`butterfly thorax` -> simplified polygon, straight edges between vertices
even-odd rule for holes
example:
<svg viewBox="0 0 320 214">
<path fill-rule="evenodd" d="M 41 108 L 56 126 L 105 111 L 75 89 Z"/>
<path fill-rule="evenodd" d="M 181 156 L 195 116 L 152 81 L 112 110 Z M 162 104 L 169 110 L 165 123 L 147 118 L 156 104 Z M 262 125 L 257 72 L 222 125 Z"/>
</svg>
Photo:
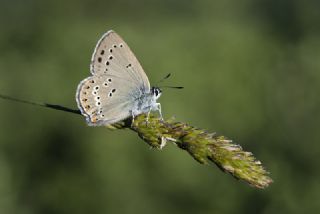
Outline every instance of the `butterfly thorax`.
<svg viewBox="0 0 320 214">
<path fill-rule="evenodd" d="M 149 92 L 144 93 L 136 100 L 136 104 L 134 108 L 132 109 L 132 113 L 133 115 L 137 115 L 142 113 L 146 113 L 151 111 L 154 110 L 158 110 L 158 105 L 156 101 L 161 96 L 161 92 L 160 88 L 154 87 L 152 87 Z"/>
</svg>

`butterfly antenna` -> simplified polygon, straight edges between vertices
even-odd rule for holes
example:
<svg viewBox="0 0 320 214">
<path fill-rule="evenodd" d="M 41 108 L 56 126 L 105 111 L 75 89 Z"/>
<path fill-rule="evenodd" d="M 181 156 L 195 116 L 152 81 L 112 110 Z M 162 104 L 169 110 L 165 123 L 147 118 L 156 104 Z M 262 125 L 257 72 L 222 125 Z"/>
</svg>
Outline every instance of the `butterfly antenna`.
<svg viewBox="0 0 320 214">
<path fill-rule="evenodd" d="M 169 78 L 171 75 L 171 73 L 168 73 L 166 76 L 159 81 L 158 81 L 157 85 L 158 84 Z"/>
<path fill-rule="evenodd" d="M 48 108 L 49 108 L 62 111 L 68 112 L 76 114 L 81 114 L 81 112 L 82 111 L 73 109 L 59 105 L 53 104 L 43 103 L 28 101 L 20 99 L 19 99 L 5 95 L 1 95 L 0 93 L 0 98 L 3 99 L 12 101 L 27 104 L 37 106 Z"/>
<path fill-rule="evenodd" d="M 162 86 L 159 88 L 165 88 L 178 89 L 182 89 L 185 87 L 179 86 Z"/>
<path fill-rule="evenodd" d="M 158 82 L 156 86 L 160 88 L 167 88 L 178 89 L 182 89 L 185 87 L 175 86 L 158 86 L 158 84 L 163 82 L 164 80 L 168 79 L 171 75 L 171 73 L 168 73 L 166 76 L 159 81 Z"/>
</svg>

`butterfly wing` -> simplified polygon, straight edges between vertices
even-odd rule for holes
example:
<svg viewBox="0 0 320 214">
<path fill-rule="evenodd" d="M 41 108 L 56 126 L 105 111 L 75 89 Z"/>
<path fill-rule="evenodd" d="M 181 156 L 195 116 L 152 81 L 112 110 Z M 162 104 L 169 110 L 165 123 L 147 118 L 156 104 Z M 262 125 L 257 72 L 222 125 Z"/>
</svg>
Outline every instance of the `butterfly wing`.
<svg viewBox="0 0 320 214">
<path fill-rule="evenodd" d="M 90 69 L 93 76 L 84 79 L 78 86 L 76 98 L 78 106 L 82 113 L 86 118 L 89 125 L 108 125 L 122 120 L 132 115 L 131 112 L 135 107 L 138 98 L 142 95 L 150 91 L 150 84 L 148 79 L 140 64 L 128 46 L 119 35 L 112 31 L 108 31 L 98 42 L 91 60 Z"/>
<path fill-rule="evenodd" d="M 128 80 L 112 75 L 105 74 L 98 76 L 92 76 L 85 79 L 79 84 L 77 92 L 77 100 L 78 106 L 84 116 L 86 116 L 87 123 L 90 125 L 94 125 L 98 126 L 111 124 L 122 120 L 130 116 L 131 116 L 131 111 L 135 103 L 135 97 L 140 93 L 137 88 L 133 87 Z"/>
<path fill-rule="evenodd" d="M 93 75 L 110 74 L 125 76 L 128 79 L 130 79 L 136 84 L 143 87 L 146 91 L 150 91 L 150 84 L 148 78 L 145 73 L 142 67 L 129 47 L 124 41 L 118 34 L 111 30 L 104 34 L 97 44 L 91 59 L 90 70 Z"/>
</svg>

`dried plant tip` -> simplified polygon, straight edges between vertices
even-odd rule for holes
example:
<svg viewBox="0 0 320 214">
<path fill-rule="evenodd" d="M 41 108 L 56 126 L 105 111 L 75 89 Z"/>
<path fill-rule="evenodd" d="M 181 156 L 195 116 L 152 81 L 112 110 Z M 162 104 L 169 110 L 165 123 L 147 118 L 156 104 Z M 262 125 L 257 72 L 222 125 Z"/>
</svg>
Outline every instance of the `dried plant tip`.
<svg viewBox="0 0 320 214">
<path fill-rule="evenodd" d="M 145 113 L 136 117 L 132 124 L 130 118 L 125 121 L 112 125 L 113 129 L 129 128 L 138 133 L 139 136 L 153 148 L 161 149 L 166 145 L 166 141 L 172 141 L 180 148 L 187 151 L 195 160 L 202 164 L 207 164 L 209 160 L 216 164 L 222 171 L 227 172 L 237 179 L 243 180 L 253 187 L 260 188 L 266 188 L 273 181 L 268 175 L 269 173 L 265 170 L 260 161 L 256 160 L 252 153 L 244 151 L 241 146 L 235 144 L 230 140 L 222 136 L 202 130 L 181 122 L 175 122 L 171 119 L 164 121 L 160 120 L 157 116 L 150 114 L 148 122 Z"/>
</svg>

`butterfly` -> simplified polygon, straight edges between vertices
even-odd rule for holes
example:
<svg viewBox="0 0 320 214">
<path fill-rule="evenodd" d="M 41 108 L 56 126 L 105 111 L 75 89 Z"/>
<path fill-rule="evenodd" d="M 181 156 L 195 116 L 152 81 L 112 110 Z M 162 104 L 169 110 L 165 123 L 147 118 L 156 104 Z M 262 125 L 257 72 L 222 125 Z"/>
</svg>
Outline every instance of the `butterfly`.
<svg viewBox="0 0 320 214">
<path fill-rule="evenodd" d="M 147 76 L 142 67 L 129 47 L 119 35 L 115 31 L 110 30 L 101 37 L 96 46 L 93 53 L 90 66 L 90 71 L 92 75 L 81 81 L 78 86 L 76 96 L 77 105 L 81 112 L 86 118 L 87 124 L 91 126 L 103 126 L 112 124 L 123 120 L 130 117 L 134 118 L 136 116 L 143 113 L 148 113 L 158 110 L 162 120 L 161 105 L 157 101 L 162 92 L 160 88 L 156 87 L 150 87 L 150 83 Z"/>
</svg>

